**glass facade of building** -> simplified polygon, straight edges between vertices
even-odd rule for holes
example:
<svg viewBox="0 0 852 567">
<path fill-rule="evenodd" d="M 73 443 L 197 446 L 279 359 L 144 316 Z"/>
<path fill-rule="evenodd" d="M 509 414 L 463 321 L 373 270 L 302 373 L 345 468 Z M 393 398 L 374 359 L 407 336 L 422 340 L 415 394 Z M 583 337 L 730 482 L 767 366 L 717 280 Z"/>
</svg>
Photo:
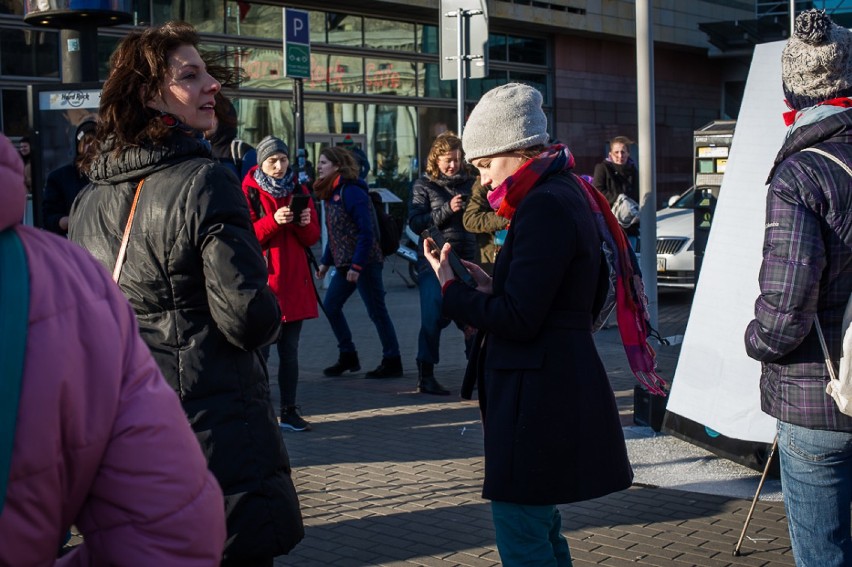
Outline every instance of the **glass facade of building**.
<svg viewBox="0 0 852 567">
<path fill-rule="evenodd" d="M 434 136 L 446 129 L 455 130 L 457 121 L 456 81 L 440 81 L 438 28 L 433 24 L 312 9 L 309 13 L 311 44 L 310 77 L 304 80 L 304 129 L 310 161 L 321 146 L 334 143 L 347 133 L 366 150 L 371 163 L 370 182 L 381 176 L 410 180 L 417 176 Z M 282 58 L 283 6 L 221 0 L 134 1 L 134 21 L 137 26 L 156 25 L 175 18 L 193 23 L 202 35 L 202 50 L 243 71 L 244 80 L 238 89 L 228 92 L 238 111 L 240 137 L 253 144 L 269 133 L 295 144 L 293 80 L 284 76 Z M 0 0 L 0 126 L 11 137 L 26 135 L 26 84 L 60 81 L 59 31 L 30 28 L 23 21 L 22 0 Z M 542 90 L 549 114 L 552 98 L 551 42 L 545 37 L 524 37 L 492 31 L 489 41 L 489 77 L 466 82 L 468 109 L 486 90 L 508 81 L 524 81 Z M 99 29 L 98 52 L 100 79 L 106 78 L 108 56 L 128 27 Z"/>
</svg>

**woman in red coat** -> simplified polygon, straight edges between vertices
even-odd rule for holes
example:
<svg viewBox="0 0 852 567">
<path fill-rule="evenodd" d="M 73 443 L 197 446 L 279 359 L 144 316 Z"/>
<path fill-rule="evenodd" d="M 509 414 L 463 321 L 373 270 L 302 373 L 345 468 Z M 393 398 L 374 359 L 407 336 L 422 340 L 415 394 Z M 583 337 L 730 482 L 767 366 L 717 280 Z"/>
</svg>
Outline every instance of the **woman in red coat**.
<svg viewBox="0 0 852 567">
<path fill-rule="evenodd" d="M 281 429 L 297 431 L 310 430 L 310 426 L 299 414 L 295 404 L 298 379 L 298 343 L 303 320 L 318 317 L 317 301 L 310 268 L 308 264 L 305 248 L 312 246 L 320 239 L 320 229 L 316 210 L 306 188 L 296 184 L 289 160 L 289 149 L 283 141 L 267 135 L 257 147 L 257 165 L 250 169 L 243 181 L 242 188 L 248 200 L 251 220 L 267 261 L 269 285 L 276 295 L 282 312 L 282 324 L 276 347 L 279 355 L 280 423 Z M 307 201 L 302 209 L 299 205 L 299 200 Z M 268 346 L 264 351 L 268 359 Z"/>
</svg>

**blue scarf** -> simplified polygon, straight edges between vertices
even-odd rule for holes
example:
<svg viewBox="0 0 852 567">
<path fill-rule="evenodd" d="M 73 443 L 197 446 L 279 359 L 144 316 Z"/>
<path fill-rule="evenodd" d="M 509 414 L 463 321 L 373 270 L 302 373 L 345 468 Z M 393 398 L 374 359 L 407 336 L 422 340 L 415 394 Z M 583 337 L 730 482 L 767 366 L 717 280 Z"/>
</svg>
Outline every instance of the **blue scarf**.
<svg viewBox="0 0 852 567">
<path fill-rule="evenodd" d="M 255 171 L 253 177 L 260 188 L 275 198 L 282 198 L 291 194 L 294 190 L 294 173 L 292 168 L 288 168 L 284 176 L 280 179 L 275 178 L 267 175 L 263 172 L 259 165 Z"/>
</svg>

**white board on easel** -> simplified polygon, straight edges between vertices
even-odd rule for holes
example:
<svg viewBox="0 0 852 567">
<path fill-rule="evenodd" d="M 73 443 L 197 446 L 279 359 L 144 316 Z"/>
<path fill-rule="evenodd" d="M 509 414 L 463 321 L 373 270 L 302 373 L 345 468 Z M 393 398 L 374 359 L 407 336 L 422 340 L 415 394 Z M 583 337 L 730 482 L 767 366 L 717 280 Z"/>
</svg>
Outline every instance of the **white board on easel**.
<svg viewBox="0 0 852 567">
<path fill-rule="evenodd" d="M 781 114 L 787 110 L 781 85 L 781 54 L 785 41 L 756 46 L 721 188 L 687 327 L 666 410 L 708 427 L 732 439 L 771 443 L 775 435 L 776 420 L 761 411 L 759 392 L 760 363 L 746 356 L 744 343 L 744 330 L 754 314 L 754 302 L 759 294 L 758 273 L 761 264 L 767 187 L 766 179 L 787 132 Z"/>
</svg>

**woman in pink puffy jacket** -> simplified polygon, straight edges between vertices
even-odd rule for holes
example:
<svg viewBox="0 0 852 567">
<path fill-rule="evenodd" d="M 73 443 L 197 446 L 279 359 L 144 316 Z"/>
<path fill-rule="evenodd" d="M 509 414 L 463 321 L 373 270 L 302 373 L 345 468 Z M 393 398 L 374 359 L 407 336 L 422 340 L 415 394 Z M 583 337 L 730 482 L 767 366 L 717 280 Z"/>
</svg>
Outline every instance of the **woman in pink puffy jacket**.
<svg viewBox="0 0 852 567">
<path fill-rule="evenodd" d="M 135 314 L 109 274 L 84 250 L 53 234 L 20 225 L 26 200 L 22 161 L 7 137 L 0 135 L 0 231 L 15 230 L 23 244 L 29 269 L 30 295 L 24 368 L 5 504 L 0 515 L 0 565 L 218 566 L 226 537 L 222 493 L 206 462 L 174 392 L 164 380 L 145 343 L 140 339 Z M 75 525 L 83 536 L 83 542 L 57 561 L 57 552 L 70 526 Z"/>
</svg>

